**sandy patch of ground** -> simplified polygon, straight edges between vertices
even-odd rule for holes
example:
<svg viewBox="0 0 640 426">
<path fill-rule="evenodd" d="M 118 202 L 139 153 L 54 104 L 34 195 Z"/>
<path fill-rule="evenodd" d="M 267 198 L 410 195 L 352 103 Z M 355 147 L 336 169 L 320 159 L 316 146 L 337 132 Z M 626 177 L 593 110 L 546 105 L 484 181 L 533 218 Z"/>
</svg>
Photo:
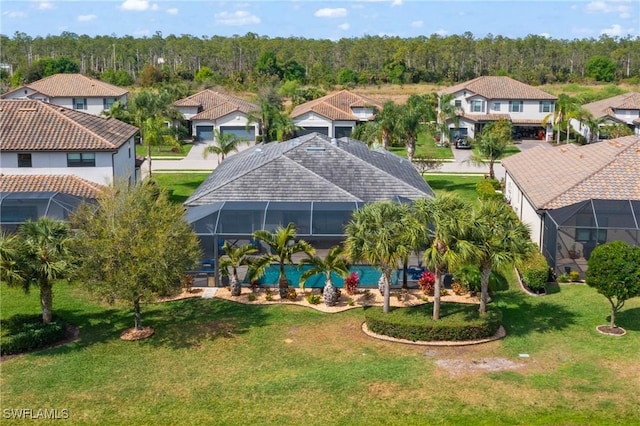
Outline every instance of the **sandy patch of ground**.
<svg viewBox="0 0 640 426">
<path fill-rule="evenodd" d="M 165 302 L 184 299 L 189 298 L 201 297 L 204 290 L 201 288 L 193 288 L 188 291 L 184 290 L 177 295 L 169 297 L 159 298 L 157 302 Z"/>
<path fill-rule="evenodd" d="M 495 358 L 484 358 L 467 360 L 463 359 L 440 359 L 435 361 L 436 365 L 448 371 L 450 375 L 454 376 L 475 371 L 483 371 L 492 372 L 517 369 L 523 367 L 525 363 L 519 363 L 503 358 L 493 357 Z"/>
<path fill-rule="evenodd" d="M 219 288 L 214 297 L 246 304 L 293 304 L 312 308 L 322 312 L 331 313 L 341 312 L 349 309 L 367 306 L 383 306 L 383 297 L 377 289 L 359 290 L 357 294 L 350 296 L 343 291 L 335 306 L 326 306 L 319 291 L 315 289 L 312 293 L 320 295 L 320 304 L 310 304 L 305 296 L 313 291 L 311 290 L 296 289 L 297 297 L 296 301 L 280 299 L 277 288 L 271 290 L 272 301 L 267 300 L 267 289 L 259 289 L 253 292 L 248 288 L 242 288 L 241 296 L 232 296 L 229 288 Z M 433 297 L 426 298 L 420 290 L 414 289 L 404 290 L 392 289 L 390 303 L 391 307 L 409 307 L 424 304 L 429 301 L 433 302 Z M 475 303 L 479 303 L 478 297 L 472 297 L 468 295 L 456 295 L 449 291 L 449 294 L 441 297 L 442 302 Z M 250 301 L 252 297 L 256 298 Z"/>
</svg>

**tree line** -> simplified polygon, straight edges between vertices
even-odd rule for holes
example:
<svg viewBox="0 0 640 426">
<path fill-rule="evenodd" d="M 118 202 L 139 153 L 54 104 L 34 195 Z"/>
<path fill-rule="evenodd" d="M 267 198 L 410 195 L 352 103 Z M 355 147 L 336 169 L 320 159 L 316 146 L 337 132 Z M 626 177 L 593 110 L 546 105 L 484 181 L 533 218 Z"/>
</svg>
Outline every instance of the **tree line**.
<svg viewBox="0 0 640 426">
<path fill-rule="evenodd" d="M 252 33 L 227 37 L 217 36 L 167 35 L 157 32 L 152 36 L 139 38 L 131 36 L 89 36 L 66 32 L 56 35 L 32 37 L 21 31 L 12 36 L 0 35 L 2 68 L 0 72 L 5 84 L 21 84 L 42 77 L 45 72 L 52 69 L 51 60 L 69 59 L 75 66 L 63 61 L 59 67 L 125 85 L 145 79 L 193 81 L 237 89 L 253 88 L 266 76 L 313 86 L 351 85 L 431 83 L 451 84 L 484 75 L 507 75 L 529 84 L 536 85 L 559 82 L 616 81 L 628 80 L 632 83 L 640 81 L 640 37 L 612 37 L 604 35 L 598 38 L 565 40 L 532 35 L 521 38 L 511 38 L 489 34 L 479 39 L 469 32 L 459 35 L 442 36 L 436 35 L 407 38 L 368 35 L 361 37 L 332 40 L 295 37 L 273 38 Z"/>
</svg>

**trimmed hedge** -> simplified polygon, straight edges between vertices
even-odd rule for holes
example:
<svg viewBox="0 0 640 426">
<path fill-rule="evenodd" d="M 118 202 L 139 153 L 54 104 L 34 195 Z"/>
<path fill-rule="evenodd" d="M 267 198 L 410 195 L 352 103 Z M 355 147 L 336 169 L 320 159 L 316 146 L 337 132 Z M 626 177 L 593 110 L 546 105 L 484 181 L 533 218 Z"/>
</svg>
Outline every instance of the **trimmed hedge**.
<svg viewBox="0 0 640 426">
<path fill-rule="evenodd" d="M 3 335 L 0 339 L 0 355 L 10 355 L 29 351 L 44 347 L 64 339 L 66 332 L 66 324 L 62 321 L 58 319 L 46 325 L 42 323 L 41 314 L 32 315 L 20 314 L 3 321 Z"/>
<path fill-rule="evenodd" d="M 500 192 L 496 192 L 496 190 L 499 189 L 499 182 L 498 184 L 498 188 L 495 187 L 491 179 L 486 179 L 481 181 L 476 184 L 476 191 L 480 199 L 483 200 L 495 199 L 500 200 L 503 198 L 503 194 Z"/>
<path fill-rule="evenodd" d="M 538 251 L 534 251 L 530 257 L 524 262 L 519 271 L 523 281 L 528 288 L 535 291 L 544 289 L 549 277 L 549 266 L 544 256 Z"/>
<path fill-rule="evenodd" d="M 375 333 L 395 338 L 413 341 L 457 341 L 476 340 L 490 337 L 496 334 L 501 324 L 502 318 L 502 313 L 497 307 L 489 306 L 485 316 L 480 317 L 478 310 L 478 305 L 470 304 L 442 303 L 441 308 L 441 317 L 439 321 L 433 321 L 431 317 L 433 305 L 427 304 L 409 308 L 394 308 L 388 314 L 384 313 L 380 307 L 373 307 L 365 309 L 365 319 L 368 329 Z"/>
</svg>

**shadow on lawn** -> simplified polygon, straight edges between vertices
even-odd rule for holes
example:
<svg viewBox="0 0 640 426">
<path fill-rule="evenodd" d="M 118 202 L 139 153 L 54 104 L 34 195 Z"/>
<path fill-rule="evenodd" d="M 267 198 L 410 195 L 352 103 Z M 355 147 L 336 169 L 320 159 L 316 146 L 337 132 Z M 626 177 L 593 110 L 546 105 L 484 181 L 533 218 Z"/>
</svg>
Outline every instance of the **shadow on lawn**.
<svg viewBox="0 0 640 426">
<path fill-rule="evenodd" d="M 565 329 L 572 325 L 576 324 L 577 315 L 563 306 L 559 304 L 539 298 L 535 298 L 535 303 L 532 303 L 531 297 L 518 292 L 506 292 L 501 294 L 497 303 L 503 314 L 503 323 L 506 329 L 508 335 L 519 336 L 535 333 L 550 331 L 557 331 Z"/>
<path fill-rule="evenodd" d="M 640 307 L 636 308 L 628 309 L 623 309 L 616 314 L 615 324 L 627 330 L 640 331 Z M 610 322 L 610 315 L 607 315 L 606 320 Z"/>
<path fill-rule="evenodd" d="M 264 325 L 268 316 L 264 309 L 249 308 L 228 302 L 208 299 L 194 298 L 175 301 L 143 305 L 141 309 L 142 325 L 153 327 L 155 331 L 154 335 L 137 343 L 175 348 L 188 348 L 198 346 L 204 341 L 209 341 L 221 338 L 230 338 L 246 332 L 252 327 Z M 119 341 L 120 333 L 134 326 L 133 309 L 123 309 L 107 308 L 96 312 L 68 309 L 58 309 L 54 313 L 68 323 L 80 327 L 80 339 L 51 349 L 39 351 L 33 354 L 49 355 L 53 350 L 57 353 L 65 353 L 83 349 L 92 344 Z M 135 345 L 136 342 L 122 342 L 128 345 Z"/>
</svg>

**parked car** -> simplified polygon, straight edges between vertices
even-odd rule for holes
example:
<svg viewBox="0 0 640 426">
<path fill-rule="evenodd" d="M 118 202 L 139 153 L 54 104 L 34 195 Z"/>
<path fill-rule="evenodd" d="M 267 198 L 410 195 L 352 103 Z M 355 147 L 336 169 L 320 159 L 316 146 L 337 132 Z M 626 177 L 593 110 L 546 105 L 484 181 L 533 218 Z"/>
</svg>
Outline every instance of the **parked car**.
<svg viewBox="0 0 640 426">
<path fill-rule="evenodd" d="M 471 145 L 467 137 L 465 136 L 460 136 L 456 138 L 455 137 L 454 144 L 455 148 L 460 149 L 471 149 Z"/>
</svg>

